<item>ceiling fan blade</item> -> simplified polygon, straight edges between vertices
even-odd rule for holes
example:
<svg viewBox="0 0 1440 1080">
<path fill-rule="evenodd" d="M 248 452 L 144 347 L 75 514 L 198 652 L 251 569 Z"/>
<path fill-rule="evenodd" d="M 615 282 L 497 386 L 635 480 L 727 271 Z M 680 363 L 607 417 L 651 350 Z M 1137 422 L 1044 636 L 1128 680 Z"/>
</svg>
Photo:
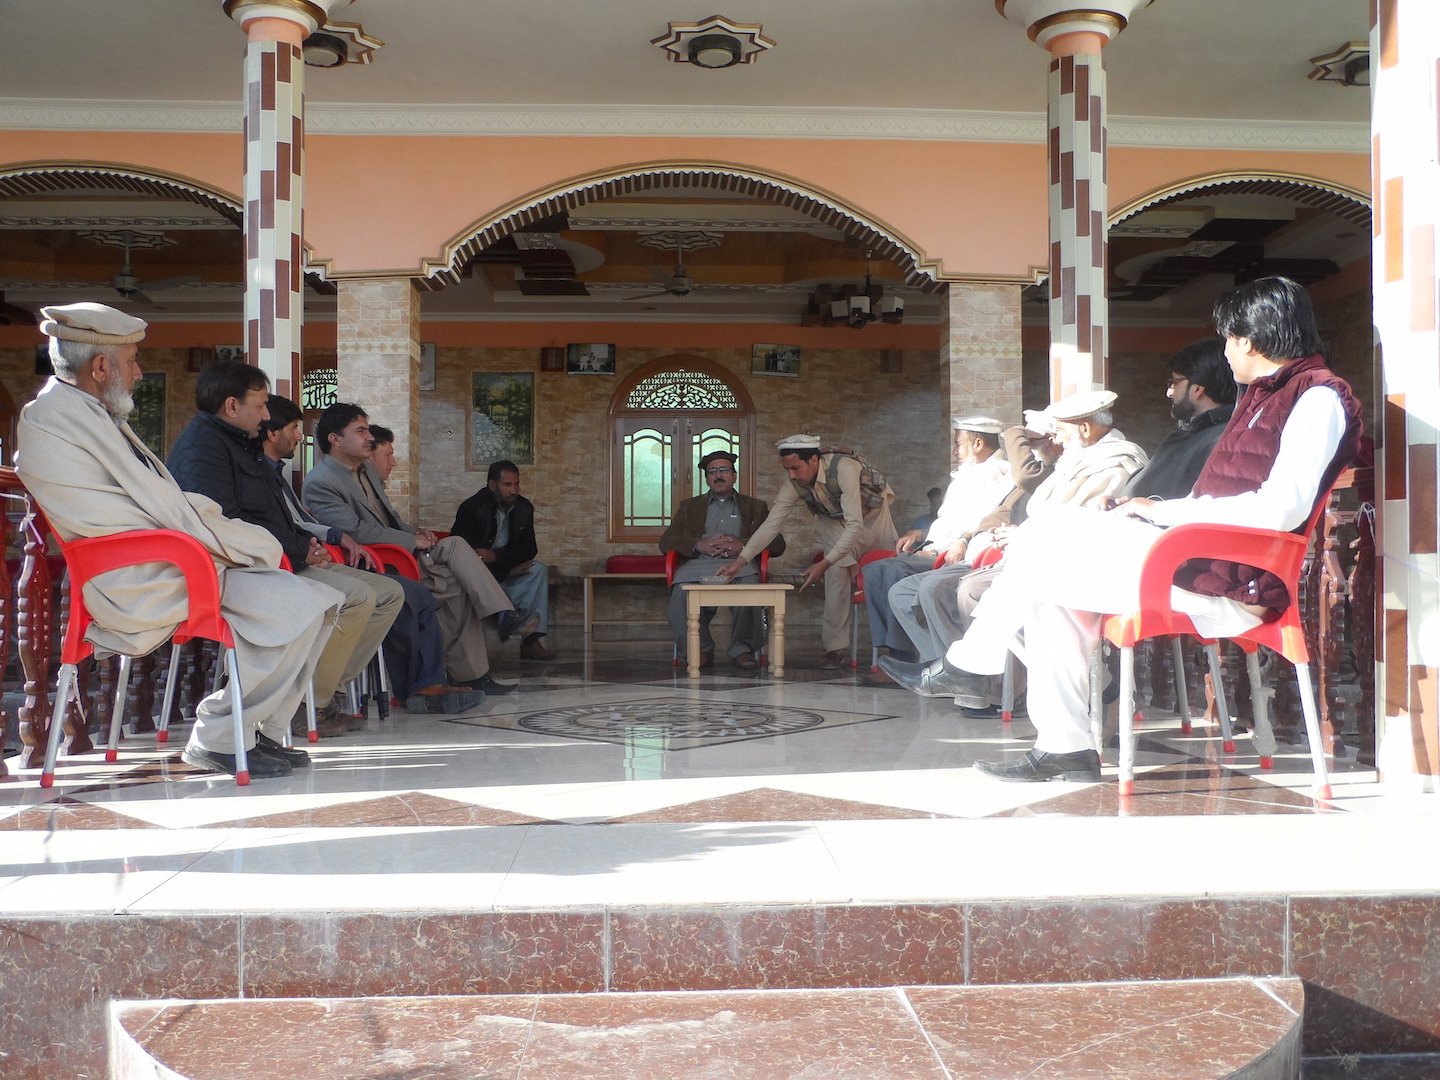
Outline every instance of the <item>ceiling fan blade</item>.
<svg viewBox="0 0 1440 1080">
<path fill-rule="evenodd" d="M 145 282 L 145 288 L 157 291 L 186 286 L 200 283 L 202 279 L 200 275 L 190 274 L 159 280 Z"/>
<path fill-rule="evenodd" d="M 664 290 L 642 294 L 638 294 L 621 298 L 622 301 L 626 301 L 655 298 L 674 295 L 668 288 Z"/>
<path fill-rule="evenodd" d="M 657 267 L 652 266 L 648 268 L 651 274 L 667 291 L 676 287 L 676 280 L 673 276 L 662 271 Z"/>
</svg>

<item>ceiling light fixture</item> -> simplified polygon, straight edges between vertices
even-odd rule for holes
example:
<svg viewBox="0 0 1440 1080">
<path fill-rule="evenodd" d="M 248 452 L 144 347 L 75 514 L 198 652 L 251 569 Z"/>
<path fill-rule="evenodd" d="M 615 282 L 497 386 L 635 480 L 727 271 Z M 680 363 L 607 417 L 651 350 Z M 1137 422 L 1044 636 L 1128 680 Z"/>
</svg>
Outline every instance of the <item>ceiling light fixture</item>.
<svg viewBox="0 0 1440 1080">
<path fill-rule="evenodd" d="M 817 322 L 824 326 L 844 325 L 857 330 L 877 320 L 889 324 L 901 324 L 904 316 L 904 299 L 898 295 L 885 293 L 882 286 L 873 283 L 870 271 L 870 253 L 867 253 L 864 285 L 846 285 L 835 289 L 828 285 L 821 285 L 815 291 L 801 319 L 801 325 L 812 325 Z"/>
<path fill-rule="evenodd" d="M 331 68 L 340 66 L 346 63 L 348 54 L 344 41 L 337 37 L 321 32 L 315 32 L 308 36 L 302 44 L 302 55 L 306 66 L 322 68 Z"/>
<path fill-rule="evenodd" d="M 760 53 L 773 47 L 776 43 L 762 34 L 762 25 L 739 23 L 720 15 L 713 15 L 706 19 L 692 23 L 669 22 L 667 34 L 651 39 L 651 43 L 666 51 L 668 61 L 715 70 L 751 63 Z"/>
<path fill-rule="evenodd" d="M 1334 81 L 1348 87 L 1368 87 L 1370 83 L 1370 57 L 1368 41 L 1352 41 L 1344 44 L 1328 54 L 1309 58 L 1309 62 L 1316 65 L 1307 78 L 1317 81 Z"/>
</svg>

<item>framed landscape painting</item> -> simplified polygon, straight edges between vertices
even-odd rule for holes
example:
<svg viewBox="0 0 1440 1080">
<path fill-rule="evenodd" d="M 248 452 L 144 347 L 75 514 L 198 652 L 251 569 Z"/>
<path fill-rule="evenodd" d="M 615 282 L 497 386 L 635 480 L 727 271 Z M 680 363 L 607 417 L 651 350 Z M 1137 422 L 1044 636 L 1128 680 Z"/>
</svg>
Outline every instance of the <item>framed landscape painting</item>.
<svg viewBox="0 0 1440 1080">
<path fill-rule="evenodd" d="M 534 464 L 534 372 L 475 372 L 472 376 L 472 404 L 470 413 L 468 469 L 485 469 L 492 461 L 504 459 L 523 465 Z"/>
</svg>

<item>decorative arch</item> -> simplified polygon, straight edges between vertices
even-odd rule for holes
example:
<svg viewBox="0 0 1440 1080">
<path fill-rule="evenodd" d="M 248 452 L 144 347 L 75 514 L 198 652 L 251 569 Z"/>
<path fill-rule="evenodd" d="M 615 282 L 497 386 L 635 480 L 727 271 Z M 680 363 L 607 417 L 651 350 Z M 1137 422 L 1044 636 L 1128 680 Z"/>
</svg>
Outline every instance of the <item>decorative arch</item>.
<svg viewBox="0 0 1440 1080">
<path fill-rule="evenodd" d="M 699 492 L 695 472 L 700 457 L 711 450 L 725 449 L 740 457 L 738 482 L 744 490 L 752 490 L 755 406 L 747 390 L 729 369 L 699 356 L 679 352 L 646 363 L 627 376 L 613 393 L 609 408 L 609 474 L 611 478 L 608 539 L 619 542 L 657 541 L 681 502 Z"/>
<path fill-rule="evenodd" d="M 610 197 L 653 189 L 706 191 L 742 194 L 799 211 L 853 239 L 899 267 L 907 284 L 920 288 L 935 288 L 939 278 L 935 267 L 912 241 L 834 194 L 818 190 L 790 177 L 716 162 L 655 162 L 604 170 L 525 195 L 491 217 L 478 220 L 447 242 L 439 259 L 424 261 L 420 287 L 435 290 L 458 281 L 463 267 L 481 251 L 533 222 Z"/>
<path fill-rule="evenodd" d="M 1112 211 L 1108 225 L 1119 225 L 1142 212 L 1203 193 L 1257 194 L 1282 197 L 1302 205 L 1327 211 L 1352 224 L 1369 229 L 1371 225 L 1371 200 L 1364 192 L 1307 175 L 1275 172 L 1228 171 L 1188 178 L 1141 196 Z"/>
<path fill-rule="evenodd" d="M 217 211 L 243 232 L 243 204 L 227 192 L 187 177 L 158 170 L 95 162 L 35 161 L 0 168 L 0 197 L 25 197 L 74 191 L 101 185 L 135 193 L 185 201 Z M 311 258 L 311 249 L 306 244 L 304 273 L 319 281 L 326 281 L 325 265 Z M 116 223 L 140 228 L 164 226 L 160 220 L 149 226 L 144 219 Z"/>
</svg>

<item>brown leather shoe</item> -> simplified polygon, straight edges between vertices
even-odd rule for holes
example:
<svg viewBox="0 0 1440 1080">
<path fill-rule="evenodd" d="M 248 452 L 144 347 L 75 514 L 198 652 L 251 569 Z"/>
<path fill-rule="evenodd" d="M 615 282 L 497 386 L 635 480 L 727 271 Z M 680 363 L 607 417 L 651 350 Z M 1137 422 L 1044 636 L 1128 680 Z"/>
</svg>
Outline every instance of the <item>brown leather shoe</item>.
<svg viewBox="0 0 1440 1080">
<path fill-rule="evenodd" d="M 522 660 L 541 661 L 549 661 L 554 659 L 554 652 L 546 648 L 540 638 L 523 641 L 520 646 L 519 655 Z"/>
<path fill-rule="evenodd" d="M 732 664 L 737 668 L 747 670 L 756 669 L 758 664 L 753 654 L 749 651 L 744 651 L 732 658 Z"/>
<path fill-rule="evenodd" d="M 317 731 L 320 737 L 333 737 L 346 734 L 349 729 L 337 718 L 328 716 L 326 709 L 320 708 L 316 712 Z M 302 704 L 292 719 L 291 726 L 292 735 L 298 737 L 306 737 L 308 732 L 307 718 L 305 706 Z"/>
<path fill-rule="evenodd" d="M 699 665 L 701 669 L 714 667 L 714 652 L 712 648 L 711 650 L 701 650 L 699 658 Z"/>
<path fill-rule="evenodd" d="M 332 701 L 321 710 L 326 715 L 338 719 L 344 726 L 347 731 L 356 731 L 363 730 L 367 725 L 367 720 L 363 715 L 347 712 L 343 706 L 347 702 L 346 695 L 342 692 L 337 692 Z"/>
<path fill-rule="evenodd" d="M 820 668 L 829 671 L 841 670 L 848 667 L 848 660 L 845 649 L 827 651 Z"/>
</svg>

